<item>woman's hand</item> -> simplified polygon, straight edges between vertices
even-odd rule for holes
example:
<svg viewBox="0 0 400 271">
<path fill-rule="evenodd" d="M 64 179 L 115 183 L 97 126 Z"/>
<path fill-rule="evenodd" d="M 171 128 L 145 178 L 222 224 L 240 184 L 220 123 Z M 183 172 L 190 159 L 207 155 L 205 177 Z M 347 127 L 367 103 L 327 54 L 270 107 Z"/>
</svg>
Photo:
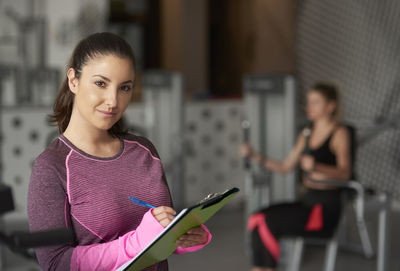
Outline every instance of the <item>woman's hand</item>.
<svg viewBox="0 0 400 271">
<path fill-rule="evenodd" d="M 300 164 L 302 170 L 310 172 L 314 170 L 315 165 L 315 161 L 313 157 L 309 155 L 304 155 L 301 157 Z"/>
<path fill-rule="evenodd" d="M 165 206 L 159 206 L 161 207 L 154 208 L 152 211 L 152 213 L 156 220 L 164 227 L 166 227 L 174 218 L 175 213 L 176 215 L 176 211 L 169 207 Z"/>
<path fill-rule="evenodd" d="M 190 229 L 187 233 L 181 236 L 176 242 L 177 245 L 183 247 L 191 247 L 205 244 L 207 242 L 208 238 L 208 234 L 203 228 L 199 227 L 195 227 L 195 228 Z"/>
<path fill-rule="evenodd" d="M 240 146 L 240 155 L 243 157 L 250 157 L 253 153 L 253 151 L 250 145 L 246 143 L 245 143 Z"/>
</svg>

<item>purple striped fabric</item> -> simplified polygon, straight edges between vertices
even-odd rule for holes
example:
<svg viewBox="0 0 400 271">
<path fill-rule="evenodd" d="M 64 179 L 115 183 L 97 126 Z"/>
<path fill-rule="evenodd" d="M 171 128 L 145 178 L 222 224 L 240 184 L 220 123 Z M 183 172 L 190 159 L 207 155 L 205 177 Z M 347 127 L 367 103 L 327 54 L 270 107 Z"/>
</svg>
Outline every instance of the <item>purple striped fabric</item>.
<svg viewBox="0 0 400 271">
<path fill-rule="evenodd" d="M 71 262 L 71 257 L 74 247 L 106 242 L 114 240 L 128 232 L 136 229 L 145 213 L 148 209 L 132 204 L 128 197 L 133 196 L 151 204 L 155 206 L 171 206 L 172 204 L 168 187 L 165 178 L 161 162 L 153 145 L 144 138 L 128 134 L 121 139 L 121 148 L 118 154 L 110 158 L 98 158 L 87 154 L 78 149 L 62 135 L 57 139 L 36 159 L 32 172 L 28 196 L 28 213 L 30 228 L 34 231 L 58 228 L 67 226 L 74 229 L 76 236 L 76 243 L 62 246 L 56 246 L 41 248 L 36 251 L 40 265 L 45 270 L 69 270 Z M 164 261 L 145 270 L 168 270 L 167 262 Z"/>
</svg>

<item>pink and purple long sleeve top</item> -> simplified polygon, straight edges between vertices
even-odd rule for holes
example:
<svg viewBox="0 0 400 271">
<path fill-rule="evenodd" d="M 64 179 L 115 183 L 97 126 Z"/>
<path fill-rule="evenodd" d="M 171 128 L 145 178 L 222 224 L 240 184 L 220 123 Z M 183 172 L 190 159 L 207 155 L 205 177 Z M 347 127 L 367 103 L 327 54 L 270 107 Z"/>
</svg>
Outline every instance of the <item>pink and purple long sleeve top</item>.
<svg viewBox="0 0 400 271">
<path fill-rule="evenodd" d="M 129 196 L 134 196 L 154 206 L 172 206 L 170 194 L 160 159 L 153 145 L 145 138 L 129 134 L 120 138 L 122 147 L 114 157 L 106 158 L 95 157 L 85 153 L 77 148 L 62 135 L 53 142 L 35 161 L 32 172 L 28 195 L 28 217 L 31 231 L 49 230 L 59 228 L 72 228 L 76 237 L 75 243 L 63 245 L 39 248 L 36 252 L 39 263 L 44 270 L 114 270 L 136 255 L 156 236 L 164 229 L 152 215 L 150 210 L 130 203 Z M 168 270 L 167 261 L 163 261 L 144 270 Z M 181 253 L 197 250 L 200 246 L 191 248 L 178 248 L 176 252 Z M 211 237 L 210 233 L 208 243 Z"/>
</svg>

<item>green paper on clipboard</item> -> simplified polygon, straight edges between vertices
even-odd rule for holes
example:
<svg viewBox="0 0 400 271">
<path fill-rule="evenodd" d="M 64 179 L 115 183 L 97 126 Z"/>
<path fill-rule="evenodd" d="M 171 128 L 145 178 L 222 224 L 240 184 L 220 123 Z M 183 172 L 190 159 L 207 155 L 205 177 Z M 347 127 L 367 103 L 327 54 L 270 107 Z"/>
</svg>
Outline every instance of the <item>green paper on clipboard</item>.
<svg viewBox="0 0 400 271">
<path fill-rule="evenodd" d="M 166 259 L 169 256 L 176 250 L 177 246 L 175 242 L 180 236 L 184 234 L 190 229 L 202 225 L 229 201 L 239 192 L 239 188 L 233 188 L 221 193 L 211 194 L 197 204 L 191 207 L 182 210 L 168 226 L 145 248 L 135 257 L 116 270 L 119 271 L 138 271 Z"/>
</svg>

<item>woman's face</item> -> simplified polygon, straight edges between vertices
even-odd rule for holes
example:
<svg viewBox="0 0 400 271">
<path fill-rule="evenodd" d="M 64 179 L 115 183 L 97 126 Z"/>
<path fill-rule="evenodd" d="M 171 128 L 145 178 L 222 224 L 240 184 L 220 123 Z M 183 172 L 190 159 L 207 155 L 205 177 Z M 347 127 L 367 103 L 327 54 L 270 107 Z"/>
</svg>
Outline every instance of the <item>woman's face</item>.
<svg viewBox="0 0 400 271">
<path fill-rule="evenodd" d="M 317 91 L 313 90 L 312 90 L 308 92 L 307 97 L 306 113 L 309 120 L 314 121 L 318 119 L 325 118 L 331 118 L 331 117 L 336 106 L 336 103 L 332 101 L 328 101 L 322 94 Z"/>
<path fill-rule="evenodd" d="M 88 125 L 97 129 L 106 130 L 110 129 L 121 117 L 130 102 L 132 95 L 135 77 L 134 69 L 129 59 L 122 58 L 112 55 L 101 55 L 89 61 L 82 69 L 81 76 L 79 79 L 75 77 L 75 72 L 72 68 L 68 72 L 69 85 L 71 90 L 75 95 L 73 113 L 72 119 L 79 121 L 83 125 Z"/>
</svg>

